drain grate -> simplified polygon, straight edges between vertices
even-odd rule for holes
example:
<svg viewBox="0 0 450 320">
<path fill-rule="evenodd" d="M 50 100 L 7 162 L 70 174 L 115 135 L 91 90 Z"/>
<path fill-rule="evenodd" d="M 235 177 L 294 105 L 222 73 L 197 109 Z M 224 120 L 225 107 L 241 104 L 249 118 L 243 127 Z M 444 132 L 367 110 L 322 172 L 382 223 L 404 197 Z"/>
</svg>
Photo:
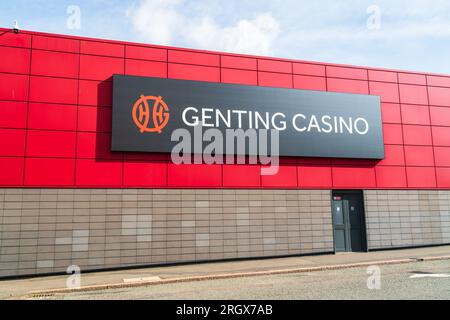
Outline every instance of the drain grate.
<svg viewBox="0 0 450 320">
<path fill-rule="evenodd" d="M 31 294 L 31 297 L 34 298 L 41 298 L 52 297 L 56 295 L 53 293 L 34 293 L 36 294 Z"/>
</svg>

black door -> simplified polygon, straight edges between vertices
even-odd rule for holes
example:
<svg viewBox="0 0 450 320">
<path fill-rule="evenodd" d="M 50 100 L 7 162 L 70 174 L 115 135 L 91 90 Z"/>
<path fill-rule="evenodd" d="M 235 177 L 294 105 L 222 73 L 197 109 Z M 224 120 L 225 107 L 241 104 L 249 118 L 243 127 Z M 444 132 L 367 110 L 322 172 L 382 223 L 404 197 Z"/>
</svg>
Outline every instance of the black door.
<svg viewBox="0 0 450 320">
<path fill-rule="evenodd" d="M 362 192 L 353 192 L 337 191 L 333 193 L 332 201 L 335 248 L 335 252 L 365 251 L 367 250 L 364 212 Z"/>
</svg>

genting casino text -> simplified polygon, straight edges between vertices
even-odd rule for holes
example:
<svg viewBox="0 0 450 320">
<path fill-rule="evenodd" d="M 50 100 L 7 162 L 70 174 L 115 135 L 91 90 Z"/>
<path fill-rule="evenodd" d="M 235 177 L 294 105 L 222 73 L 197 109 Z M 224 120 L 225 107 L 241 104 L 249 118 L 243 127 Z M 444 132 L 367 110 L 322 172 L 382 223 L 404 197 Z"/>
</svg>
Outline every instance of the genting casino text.
<svg viewBox="0 0 450 320">
<path fill-rule="evenodd" d="M 311 115 L 307 116 L 301 113 L 294 114 L 288 121 L 286 114 L 281 112 L 277 112 L 273 113 L 241 110 L 228 110 L 208 108 L 185 107 L 182 113 L 182 119 L 185 125 L 193 127 L 201 123 L 203 127 L 247 129 L 256 129 L 285 131 L 289 125 L 298 132 L 313 132 L 328 134 L 353 134 L 364 135 L 368 133 L 369 129 L 369 123 L 364 117 L 347 117 L 336 115 L 333 116 L 325 114 L 321 115 Z"/>
</svg>

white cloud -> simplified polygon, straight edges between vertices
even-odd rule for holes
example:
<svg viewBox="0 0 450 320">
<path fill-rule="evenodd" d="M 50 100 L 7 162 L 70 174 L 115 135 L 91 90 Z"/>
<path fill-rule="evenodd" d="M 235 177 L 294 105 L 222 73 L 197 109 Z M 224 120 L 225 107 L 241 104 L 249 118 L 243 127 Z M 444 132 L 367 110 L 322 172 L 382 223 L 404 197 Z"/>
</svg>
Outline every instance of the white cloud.
<svg viewBox="0 0 450 320">
<path fill-rule="evenodd" d="M 450 0 L 400 0 L 396 1 L 378 0 L 350 0 L 343 3 L 333 0 L 324 0 L 312 2 L 287 0 L 290 4 L 278 11 L 271 10 L 275 17 L 283 16 L 282 24 L 283 34 L 279 37 L 274 45 L 277 56 L 308 60 L 400 69 L 419 71 L 441 72 L 449 72 L 450 66 L 447 62 L 450 46 Z M 381 28 L 377 30 L 369 30 L 366 25 L 367 20 L 370 16 L 366 9 L 373 4 L 378 5 L 381 10 Z M 291 10 L 285 10 L 289 6 Z"/>
<path fill-rule="evenodd" d="M 94 0 L 76 0 L 82 11 L 82 29 L 66 30 L 67 5 L 55 0 L 38 1 L 16 0 L 13 7 L 6 1 L 0 1 L 0 21 L 4 27 L 10 27 L 15 18 L 23 28 L 39 31 L 52 32 L 130 41 L 140 41 L 177 46 L 262 55 L 317 61 L 373 66 L 450 74 L 450 0 L 347 0 L 343 1 L 329 0 L 185 0 Z M 381 10 L 381 29 L 367 30 L 366 23 L 369 16 L 366 9 L 371 5 L 378 5 Z"/>
<path fill-rule="evenodd" d="M 265 0 L 167 0 L 137 0 L 138 2 L 128 10 L 128 22 L 133 27 L 135 40 L 184 47 L 308 60 L 421 71 L 450 72 L 450 66 L 447 62 L 450 48 L 450 0 L 348 0 L 344 1 L 328 0 L 285 0 L 281 1 Z M 370 16 L 366 9 L 372 5 L 377 5 L 381 10 L 381 28 L 374 30 L 367 29 L 367 20 Z"/>
<path fill-rule="evenodd" d="M 258 13 L 249 18 L 245 18 L 235 21 L 231 19 L 222 19 L 232 23 L 221 23 L 212 15 L 208 13 L 208 9 L 203 6 L 201 11 L 187 7 L 183 0 L 143 0 L 139 4 L 128 9 L 127 16 L 131 19 L 133 27 L 141 39 L 157 44 L 172 45 L 182 45 L 204 49 L 251 54 L 257 54 L 266 55 L 271 53 L 273 44 L 280 32 L 280 25 L 270 12 Z"/>
<path fill-rule="evenodd" d="M 133 26 L 138 33 L 142 35 L 144 39 L 151 41 L 158 44 L 170 44 L 174 35 L 182 28 L 182 23 L 183 17 L 176 11 L 176 7 L 182 0 L 149 0 L 147 1 L 142 1 L 138 6 L 134 6 L 128 9 L 127 16 L 131 18 Z"/>
</svg>

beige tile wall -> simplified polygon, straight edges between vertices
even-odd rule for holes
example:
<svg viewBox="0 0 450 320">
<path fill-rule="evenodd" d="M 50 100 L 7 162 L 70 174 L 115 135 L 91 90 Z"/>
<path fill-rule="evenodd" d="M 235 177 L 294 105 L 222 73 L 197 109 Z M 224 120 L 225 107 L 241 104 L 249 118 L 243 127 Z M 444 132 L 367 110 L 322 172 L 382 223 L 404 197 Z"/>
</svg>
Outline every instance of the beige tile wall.
<svg viewBox="0 0 450 320">
<path fill-rule="evenodd" d="M 369 249 L 440 244 L 446 244 L 450 243 L 450 191 L 424 190 L 370 190 L 364 192 L 365 198 L 365 206 Z"/>
<path fill-rule="evenodd" d="M 200 190 L 96 189 L 0 189 L 0 276 L 65 272 L 69 265 L 77 265 L 83 270 L 125 266 L 246 257 L 271 256 L 334 251 L 329 190 Z"/>
</svg>

